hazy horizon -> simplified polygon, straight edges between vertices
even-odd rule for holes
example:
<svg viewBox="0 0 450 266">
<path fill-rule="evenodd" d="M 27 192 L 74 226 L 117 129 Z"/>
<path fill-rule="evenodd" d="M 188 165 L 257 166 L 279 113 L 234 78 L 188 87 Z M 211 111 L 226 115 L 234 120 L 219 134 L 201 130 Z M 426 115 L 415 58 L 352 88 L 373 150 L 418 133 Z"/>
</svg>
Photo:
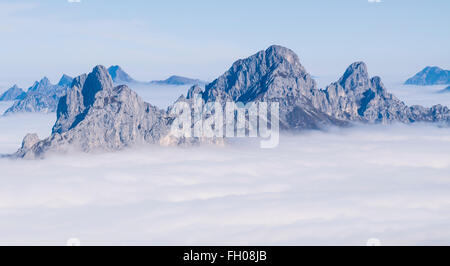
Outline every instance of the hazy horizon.
<svg viewBox="0 0 450 266">
<path fill-rule="evenodd" d="M 133 4 L 100 0 L 84 0 L 79 3 L 70 3 L 66 0 L 53 1 L 5 0 L 0 3 L 0 33 L 5 41 L 0 55 L 3 60 L 0 66 L 0 89 L 16 84 L 26 89 L 36 80 L 47 75 L 54 84 L 63 73 L 74 76 L 88 72 L 96 65 L 120 65 L 137 80 L 160 80 L 174 74 L 211 81 L 228 69 L 235 60 L 247 57 L 276 43 L 292 49 L 299 55 L 301 62 L 312 75 L 327 79 L 336 80 L 345 70 L 347 66 L 356 61 L 365 61 L 372 76 L 379 75 L 386 82 L 402 82 L 430 64 L 450 69 L 450 52 L 446 47 L 450 40 L 448 32 L 450 2 L 442 0 L 428 1 L 387 0 L 377 3 L 365 0 L 333 1 L 285 1 L 278 2 L 252 1 L 219 3 L 206 1 L 168 1 L 156 3 L 145 1 L 133 1 Z"/>
</svg>

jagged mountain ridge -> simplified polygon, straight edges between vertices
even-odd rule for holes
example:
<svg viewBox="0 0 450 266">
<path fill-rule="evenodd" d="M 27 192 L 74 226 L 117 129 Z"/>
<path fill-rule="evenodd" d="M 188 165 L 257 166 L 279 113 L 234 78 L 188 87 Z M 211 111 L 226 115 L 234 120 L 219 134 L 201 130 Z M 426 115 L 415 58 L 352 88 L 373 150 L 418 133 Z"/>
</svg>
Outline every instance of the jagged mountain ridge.
<svg viewBox="0 0 450 266">
<path fill-rule="evenodd" d="M 369 78 L 367 67 L 363 62 L 357 62 L 349 66 L 349 67 L 339 81 L 331 84 L 324 90 L 312 91 L 311 95 L 306 95 L 311 98 L 315 106 L 322 111 L 339 119 L 358 122 L 371 123 L 386 123 L 399 122 L 403 123 L 426 122 L 442 122 L 447 123 L 450 121 L 448 108 L 440 105 L 433 106 L 432 108 L 426 108 L 419 106 L 408 106 L 403 102 L 387 91 L 380 77 Z"/>
<path fill-rule="evenodd" d="M 30 87 L 24 95 L 13 104 L 10 108 L 6 110 L 4 115 L 7 115 L 17 113 L 35 112 L 50 113 L 56 111 L 59 99 L 61 96 L 65 95 L 73 79 L 64 74 L 57 85 L 52 84 L 47 77 L 42 78 L 39 82 L 37 81 Z"/>
<path fill-rule="evenodd" d="M 325 89 L 318 89 L 315 82 L 300 63 L 298 56 L 292 50 L 279 46 L 271 46 L 267 50 L 259 52 L 251 57 L 237 61 L 225 74 L 203 88 L 195 85 L 189 90 L 187 100 L 198 94 L 207 102 L 214 101 L 238 101 L 246 103 L 256 101 L 280 102 L 280 120 L 283 130 L 318 129 L 328 126 L 345 126 L 352 122 L 371 123 L 392 123 L 435 122 L 450 123 L 448 107 L 437 105 L 431 108 L 416 106 L 409 107 L 386 91 L 379 77 L 370 78 L 365 63 L 357 62 L 351 65 L 340 79 Z M 53 133 L 49 138 L 39 141 L 35 135 L 27 135 L 21 149 L 13 156 L 21 158 L 39 158 L 50 152 L 68 151 L 72 149 L 88 152 L 118 150 L 143 143 L 160 144 L 182 144 L 201 143 L 201 140 L 174 139 L 168 132 L 174 118 L 165 111 L 160 110 L 150 104 L 143 102 L 135 92 L 123 85 L 114 87 L 112 79 L 105 67 L 98 66 L 88 75 L 83 75 L 76 78 L 66 96 L 60 98 L 57 114 L 58 118 L 53 128 Z M 179 101 L 186 98 L 180 97 Z"/>
<path fill-rule="evenodd" d="M 87 152 L 116 150 L 140 143 L 157 143 L 163 136 L 167 135 L 169 122 L 165 112 L 145 102 L 133 91 L 125 85 L 114 86 L 108 71 L 102 66 L 96 66 L 89 75 L 85 74 L 75 78 L 71 88 L 66 95 L 60 99 L 57 112 L 57 120 L 53 128 L 51 136 L 41 141 L 34 135 L 29 135 L 24 139 L 22 147 L 15 156 L 23 158 L 39 158 L 48 152 L 59 152 L 74 150 Z"/>
<path fill-rule="evenodd" d="M 205 101 L 239 101 L 244 103 L 252 101 L 275 101 L 280 103 L 280 117 L 285 129 L 296 129 L 319 128 L 324 125 L 342 125 L 349 122 L 382 123 L 400 122 L 405 123 L 438 121 L 449 122 L 449 112 L 447 107 L 437 105 L 431 108 L 416 106 L 409 107 L 387 91 L 379 76 L 370 78 L 365 63 L 357 62 L 350 65 L 339 80 L 331 84 L 325 89 L 319 89 L 311 76 L 300 63 L 298 56 L 290 49 L 275 45 L 248 58 L 237 61 L 225 74 L 206 86 L 205 90 L 202 96 Z"/>
</svg>

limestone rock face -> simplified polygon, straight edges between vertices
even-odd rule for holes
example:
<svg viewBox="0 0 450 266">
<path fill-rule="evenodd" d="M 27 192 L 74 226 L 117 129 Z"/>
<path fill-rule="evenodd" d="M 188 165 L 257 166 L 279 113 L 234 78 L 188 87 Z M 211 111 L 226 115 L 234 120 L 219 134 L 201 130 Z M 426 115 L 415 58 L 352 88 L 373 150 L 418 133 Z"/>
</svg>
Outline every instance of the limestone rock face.
<svg viewBox="0 0 450 266">
<path fill-rule="evenodd" d="M 356 62 L 350 65 L 339 80 L 331 84 L 325 89 L 318 89 L 315 82 L 300 63 L 298 56 L 292 50 L 279 46 L 273 46 L 246 59 L 237 61 L 225 74 L 206 86 L 205 90 L 201 95 L 206 102 L 216 100 L 221 102 L 232 101 L 245 103 L 255 101 L 280 102 L 280 121 L 283 129 L 315 129 L 330 125 L 343 126 L 352 122 L 375 123 L 388 123 L 399 122 L 403 123 L 424 122 L 438 122 L 449 123 L 450 115 L 446 107 L 437 105 L 431 108 L 425 108 L 417 106 L 409 107 L 393 95 L 389 93 L 379 77 L 370 77 L 365 62 Z M 188 96 L 194 92 L 195 88 L 189 91 Z"/>
<path fill-rule="evenodd" d="M 380 77 L 369 78 L 366 65 L 362 62 L 357 62 L 350 65 L 340 80 L 330 85 L 324 90 L 314 91 L 311 98 L 316 108 L 338 119 L 350 121 L 369 123 L 385 123 L 399 122 L 403 123 L 424 122 L 448 122 L 450 114 L 443 107 L 436 106 L 430 109 L 425 108 L 418 106 L 409 107 L 403 102 L 387 91 Z"/>
<path fill-rule="evenodd" d="M 189 89 L 187 94 L 186 99 L 193 99 L 196 95 L 201 96 L 203 95 L 204 89 L 198 86 L 199 85 L 195 85 L 193 86 Z"/>
<path fill-rule="evenodd" d="M 63 152 L 74 150 L 86 152 L 105 151 L 112 151 L 143 143 L 158 143 L 163 136 L 167 135 L 170 120 L 164 112 L 149 104 L 142 101 L 136 93 L 124 85 L 114 87 L 112 80 L 107 70 L 102 66 L 96 66 L 92 73 L 75 78 L 73 86 L 66 96 L 62 97 L 58 105 L 57 120 L 54 126 L 52 135 L 48 138 L 38 142 L 31 146 L 26 145 L 15 155 L 25 158 L 39 158 L 50 152 Z"/>
<path fill-rule="evenodd" d="M 12 101 L 19 100 L 23 99 L 26 95 L 26 93 L 20 88 L 16 85 L 15 85 L 9 89 L 0 96 L 0 101 Z"/>
<path fill-rule="evenodd" d="M 31 156 L 28 154 L 27 153 L 34 145 L 40 141 L 38 135 L 36 134 L 28 134 L 24 137 L 21 148 L 16 152 L 17 157 L 19 157 L 29 159 L 33 159 L 34 157 L 35 156 Z"/>
<path fill-rule="evenodd" d="M 280 105 L 280 119 L 281 127 L 285 129 L 317 129 L 327 125 L 337 125 L 341 126 L 346 124 L 346 122 L 335 118 L 319 110 L 313 106 L 311 99 L 312 92 L 317 90 L 316 83 L 301 64 L 299 58 L 292 50 L 279 46 L 271 46 L 266 50 L 258 53 L 246 59 L 238 60 L 225 74 L 206 86 L 205 90 L 202 96 L 205 102 L 215 101 L 224 102 L 232 101 L 245 103 L 262 101 L 269 102 L 278 102 Z"/>
</svg>

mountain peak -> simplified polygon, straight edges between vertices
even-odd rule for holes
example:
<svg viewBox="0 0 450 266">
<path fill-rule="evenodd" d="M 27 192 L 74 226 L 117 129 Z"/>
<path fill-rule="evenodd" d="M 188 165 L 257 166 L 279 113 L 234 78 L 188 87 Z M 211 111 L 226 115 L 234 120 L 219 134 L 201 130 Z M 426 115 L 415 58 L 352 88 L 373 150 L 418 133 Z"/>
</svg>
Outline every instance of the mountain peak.
<svg viewBox="0 0 450 266">
<path fill-rule="evenodd" d="M 1 95 L 0 96 L 0 101 L 11 101 L 20 100 L 24 98 L 26 94 L 24 91 L 15 84 Z"/>
<path fill-rule="evenodd" d="M 362 87 L 366 87 L 369 83 L 369 76 L 367 68 L 367 66 L 364 62 L 360 61 L 358 62 L 352 63 L 346 70 L 345 72 L 338 82 L 344 88 L 348 90 L 352 90 L 356 88 Z"/>
<path fill-rule="evenodd" d="M 286 47 L 278 45 L 274 45 L 270 46 L 265 50 L 266 54 L 276 54 L 284 56 L 293 56 L 297 57 L 296 53 L 292 50 Z"/>
<path fill-rule="evenodd" d="M 288 48 L 278 45 L 273 45 L 269 47 L 264 51 L 266 58 L 271 59 L 277 58 L 278 59 L 283 59 L 290 63 L 292 65 L 301 69 L 301 71 L 305 71 L 305 70 L 301 64 L 298 56 L 295 52 Z"/>
<path fill-rule="evenodd" d="M 108 71 L 114 83 L 130 83 L 135 81 L 130 75 L 123 70 L 120 66 L 116 65 L 109 67 L 107 71 Z"/>
<path fill-rule="evenodd" d="M 423 69 L 423 70 L 419 72 L 413 77 L 409 79 L 404 83 L 407 85 L 420 85 L 424 86 L 429 85 L 445 85 L 450 84 L 450 70 L 445 70 L 439 67 L 435 66 L 428 66 Z"/>
<path fill-rule="evenodd" d="M 97 92 L 104 90 L 110 90 L 114 87 L 112 79 L 107 69 L 101 65 L 97 65 L 93 70 L 87 77 L 82 90 L 84 106 L 88 106 L 92 104 L 95 100 L 95 96 Z"/>
<path fill-rule="evenodd" d="M 39 84 L 44 86 L 49 85 L 51 84 L 50 80 L 45 76 L 39 81 Z"/>
<path fill-rule="evenodd" d="M 263 98 L 269 99 L 274 98 L 279 99 L 281 95 L 285 96 L 288 95 L 293 98 L 299 98 L 299 94 L 306 93 L 316 87 L 315 83 L 302 65 L 297 54 L 290 49 L 277 45 L 273 45 L 247 58 L 236 61 L 228 71 L 211 83 L 207 85 L 203 97 L 205 101 L 226 101 L 231 100 L 236 101 L 240 101 L 245 103 Z"/>
<path fill-rule="evenodd" d="M 425 67 L 423 71 L 429 71 L 427 72 L 432 71 L 442 71 L 443 69 L 437 66 L 428 66 L 426 67 Z"/>
<path fill-rule="evenodd" d="M 40 81 L 33 82 L 35 83 L 30 87 L 28 91 L 31 92 L 42 92 L 47 90 L 51 87 L 53 86 L 50 81 L 45 75 Z"/>
<path fill-rule="evenodd" d="M 59 86 L 70 86 L 72 84 L 73 80 L 73 78 L 65 74 L 63 74 L 59 82 L 58 83 Z"/>
<path fill-rule="evenodd" d="M 348 68 L 347 68 L 345 73 L 344 76 L 349 76 L 354 73 L 360 73 L 358 74 L 368 75 L 368 71 L 367 66 L 364 62 L 360 61 L 352 63 Z"/>
</svg>

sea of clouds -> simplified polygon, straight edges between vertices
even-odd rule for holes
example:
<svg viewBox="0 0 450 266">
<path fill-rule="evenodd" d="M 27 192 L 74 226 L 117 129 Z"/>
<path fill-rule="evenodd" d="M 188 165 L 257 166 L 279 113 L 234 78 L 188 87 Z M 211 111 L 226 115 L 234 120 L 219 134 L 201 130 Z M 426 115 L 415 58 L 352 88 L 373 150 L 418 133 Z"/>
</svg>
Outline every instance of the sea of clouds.
<svg viewBox="0 0 450 266">
<path fill-rule="evenodd" d="M 24 161 L 0 160 L 0 245 L 64 245 L 69 238 L 77 238 L 85 245 L 327 245 L 363 245 L 371 238 L 379 238 L 384 245 L 413 245 L 450 244 L 450 129 L 426 125 L 361 126 L 347 129 L 331 129 L 326 132 L 307 132 L 297 135 L 282 135 L 280 146 L 272 150 L 260 150 L 258 143 L 241 140 L 227 147 L 167 148 L 150 146 L 113 153 L 92 155 L 76 154 L 65 156 L 52 156 L 44 160 Z M 0 154 L 16 151 L 25 132 L 39 132 L 42 137 L 48 135 L 55 115 L 33 115 L 0 117 Z"/>
<path fill-rule="evenodd" d="M 281 135 L 279 148 L 267 150 L 260 149 L 258 140 L 235 140 L 227 147 L 164 148 L 151 145 L 107 154 L 76 154 L 61 156 L 53 155 L 44 160 L 31 161 L 0 159 L 0 245 L 64 245 L 69 238 L 77 238 L 85 245 L 352 245 L 365 245 L 368 239 L 377 238 L 385 245 L 450 245 L 450 129 L 430 125 L 361 126 L 344 129 L 332 128 L 325 132 L 309 131 L 296 135 Z M 26 133 L 35 132 L 42 138 L 49 136 L 56 114 L 21 114 L 0 117 L 0 154 L 12 153 L 16 151 Z M 397 87 L 393 90 L 410 104 L 430 105 L 448 99 L 435 93 L 438 87 Z M 143 87 L 134 89 L 146 100 L 164 109 L 188 88 L 186 87 L 161 87 L 150 89 Z M 5 110 L 13 103 L 0 103 L 0 113 Z"/>
<path fill-rule="evenodd" d="M 421 86 L 410 85 L 406 85 L 399 83 L 391 82 L 387 82 L 386 86 L 389 92 L 393 93 L 397 98 L 403 101 L 408 105 L 421 105 L 427 107 L 431 107 L 437 104 L 439 104 L 450 107 L 450 93 L 441 93 L 448 85 Z"/>
</svg>

